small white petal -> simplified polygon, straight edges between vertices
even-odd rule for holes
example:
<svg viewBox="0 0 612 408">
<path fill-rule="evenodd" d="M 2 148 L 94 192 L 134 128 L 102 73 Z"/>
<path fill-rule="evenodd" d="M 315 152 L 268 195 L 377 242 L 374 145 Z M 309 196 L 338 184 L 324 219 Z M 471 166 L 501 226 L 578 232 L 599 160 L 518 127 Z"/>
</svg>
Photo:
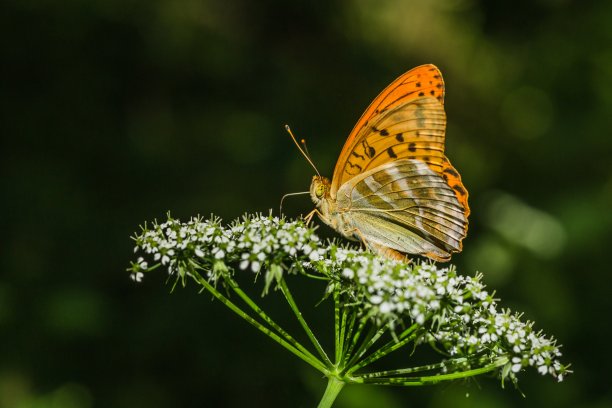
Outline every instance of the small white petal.
<svg viewBox="0 0 612 408">
<path fill-rule="evenodd" d="M 135 272 L 137 273 L 133 273 L 130 275 L 130 279 L 136 282 L 141 282 L 144 275 L 142 272 Z"/>
<path fill-rule="evenodd" d="M 382 302 L 379 307 L 379 311 L 384 314 L 391 312 L 392 308 L 392 304 L 389 302 Z"/>
<path fill-rule="evenodd" d="M 378 304 L 382 302 L 382 297 L 378 295 L 373 295 L 375 296 L 370 297 L 370 302 L 373 304 Z"/>
</svg>

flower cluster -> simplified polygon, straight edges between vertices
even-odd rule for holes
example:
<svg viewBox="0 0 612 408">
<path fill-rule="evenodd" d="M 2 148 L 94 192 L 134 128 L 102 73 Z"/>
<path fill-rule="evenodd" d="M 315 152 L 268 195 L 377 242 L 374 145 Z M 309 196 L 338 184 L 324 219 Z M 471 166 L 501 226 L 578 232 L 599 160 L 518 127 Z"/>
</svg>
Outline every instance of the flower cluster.
<svg viewBox="0 0 612 408">
<path fill-rule="evenodd" d="M 400 323 L 417 324 L 427 329 L 421 338 L 421 342 L 433 342 L 443 347 L 452 358 L 476 356 L 481 360 L 492 361 L 503 356 L 508 357 L 508 367 L 502 374 L 512 377 L 524 367 L 533 366 L 542 374 L 551 374 L 560 381 L 568 370 L 558 360 L 561 353 L 554 340 L 534 331 L 532 322 L 522 322 L 517 314 L 513 314 L 508 310 L 498 311 L 497 303 L 491 294 L 486 291 L 480 275 L 469 277 L 458 275 L 454 267 L 439 268 L 431 263 L 407 263 L 384 259 L 365 252 L 339 249 L 329 259 L 337 274 L 345 280 L 352 298 L 360 301 L 379 322 L 394 326 Z"/>
<path fill-rule="evenodd" d="M 320 247 L 319 240 L 312 228 L 307 228 L 302 221 L 288 222 L 277 217 L 267 216 L 246 217 L 241 221 L 237 221 L 228 227 L 223 227 L 215 217 L 207 220 L 197 217 L 193 218 L 186 222 L 181 222 L 168 216 L 168 220 L 162 223 L 154 222 L 152 228 L 143 227 L 142 232 L 134 237 L 136 244 L 133 252 L 144 252 L 156 263 L 152 266 L 141 257 L 131 265 L 131 279 L 140 282 L 144 272 L 164 265 L 170 274 L 190 274 L 189 265 L 215 265 L 237 263 L 242 270 L 248 269 L 258 274 L 262 269 L 268 271 L 272 265 L 281 266 L 290 259 L 305 261 L 319 260 L 326 251 Z M 209 278 L 214 279 L 218 278 L 214 271 L 224 271 L 228 269 L 216 267 L 210 270 Z"/>
<path fill-rule="evenodd" d="M 135 252 L 142 251 L 149 260 L 139 257 L 129 270 L 134 281 L 141 281 L 144 272 L 165 266 L 169 273 L 183 276 L 195 273 L 193 268 L 206 271 L 210 280 L 220 279 L 222 272 L 245 270 L 268 273 L 306 268 L 317 272 L 329 281 L 328 291 L 341 293 L 343 302 L 359 309 L 362 316 L 369 316 L 375 325 L 393 328 L 414 325 L 422 328 L 417 343 L 434 343 L 436 349 L 445 351 L 449 357 L 449 367 L 456 369 L 468 369 L 484 362 L 503 361 L 505 365 L 500 374 L 515 380 L 515 374 L 530 365 L 542 374 L 549 374 L 561 381 L 569 370 L 559 362 L 560 352 L 555 340 L 533 330 L 533 323 L 521 321 L 520 316 L 507 310 L 499 310 L 497 302 L 481 282 L 481 276 L 470 277 L 459 275 L 453 266 L 441 268 L 430 262 L 414 263 L 385 259 L 368 252 L 340 247 L 332 243 L 322 244 L 312 228 L 307 227 L 302 221 L 289 221 L 270 216 L 249 216 L 224 228 L 217 219 L 193 218 L 186 223 L 170 218 L 164 223 L 154 223 L 151 228 L 144 227 L 141 233 L 134 237 L 136 243 Z"/>
</svg>

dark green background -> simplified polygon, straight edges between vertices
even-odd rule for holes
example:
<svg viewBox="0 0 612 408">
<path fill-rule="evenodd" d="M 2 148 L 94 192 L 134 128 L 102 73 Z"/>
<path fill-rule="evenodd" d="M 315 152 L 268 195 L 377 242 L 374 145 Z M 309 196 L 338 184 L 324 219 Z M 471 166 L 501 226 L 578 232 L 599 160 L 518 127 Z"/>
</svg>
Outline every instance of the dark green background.
<svg viewBox="0 0 612 408">
<path fill-rule="evenodd" d="M 143 221 L 163 217 L 168 209 L 177 217 L 214 213 L 229 221 L 245 212 L 277 210 L 281 194 L 308 189 L 312 172 L 283 129 L 286 122 L 305 139 L 321 172 L 330 175 L 345 137 L 372 98 L 394 78 L 413 66 L 431 62 L 439 66 L 446 79 L 447 152 L 469 190 L 472 213 L 464 252 L 452 258 L 464 274 L 479 270 L 506 306 L 522 312 L 563 344 L 564 358 L 576 372 L 560 385 L 532 370 L 519 377 L 525 399 L 512 386 L 502 390 L 495 379 L 485 378 L 427 388 L 346 387 L 337 401 L 337 407 L 612 407 L 610 372 L 611 301 L 609 255 L 612 236 L 612 2 L 556 0 L 520 1 L 452 0 L 448 1 L 344 0 L 301 2 L 264 0 L 94 1 L 5 0 L 0 16 L 1 89 L 0 211 L 0 407 L 313 407 L 326 385 L 320 375 L 191 287 L 169 295 L 162 273 L 150 275 L 141 286 L 132 284 L 124 270 L 133 257 L 131 235 Z M 290 199 L 285 212 L 294 216 L 313 208 L 307 196 Z M 315 285 L 304 290 L 306 310 L 317 300 L 323 288 Z M 310 317 L 325 322 L 330 310 L 320 305 Z M 287 312 L 269 298 L 268 303 L 282 321 Z"/>
</svg>

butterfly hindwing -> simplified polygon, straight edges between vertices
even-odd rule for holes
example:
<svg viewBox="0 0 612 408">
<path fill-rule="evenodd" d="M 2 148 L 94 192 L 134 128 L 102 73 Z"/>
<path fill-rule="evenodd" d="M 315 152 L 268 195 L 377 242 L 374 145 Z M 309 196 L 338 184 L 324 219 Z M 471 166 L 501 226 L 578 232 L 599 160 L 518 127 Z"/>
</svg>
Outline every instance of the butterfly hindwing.
<svg viewBox="0 0 612 408">
<path fill-rule="evenodd" d="M 440 175 L 435 172 L 424 162 L 413 159 L 401 159 L 394 162 L 379 166 L 342 185 L 338 192 L 337 198 L 338 210 L 348 213 L 353 223 L 353 227 L 358 230 L 364 240 L 388 247 L 404 253 L 413 253 L 425 255 L 440 260 L 447 260 L 452 252 L 461 251 L 461 240 L 465 237 L 467 230 L 467 218 L 463 206 L 458 200 L 453 190 Z"/>
</svg>

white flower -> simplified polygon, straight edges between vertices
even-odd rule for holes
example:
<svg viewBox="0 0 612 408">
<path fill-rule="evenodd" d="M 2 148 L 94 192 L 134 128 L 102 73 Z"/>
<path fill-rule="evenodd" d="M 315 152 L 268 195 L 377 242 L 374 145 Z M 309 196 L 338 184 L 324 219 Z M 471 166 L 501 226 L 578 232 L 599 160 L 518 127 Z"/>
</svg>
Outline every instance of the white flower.
<svg viewBox="0 0 612 408">
<path fill-rule="evenodd" d="M 296 265 L 329 279 L 328 291 L 338 291 L 352 306 L 362 308 L 365 316 L 371 317 L 372 324 L 394 328 L 416 325 L 422 326 L 422 338 L 416 339 L 417 344 L 432 342 L 456 358 L 468 358 L 475 355 L 494 361 L 500 357 L 511 358 L 510 371 L 515 374 L 528 365 L 534 367 L 540 374 L 550 374 L 561 380 L 568 371 L 558 360 L 561 354 L 553 339 L 533 330 L 532 323 L 522 321 L 520 316 L 499 308 L 497 301 L 482 283 L 480 273 L 473 277 L 458 275 L 453 266 L 441 268 L 431 262 L 407 263 L 380 258 L 367 251 L 342 248 L 321 242 L 314 232 L 301 222 L 282 220 L 276 217 L 250 216 L 227 227 L 222 227 L 218 220 L 194 218 L 185 223 L 170 218 L 162 224 L 155 223 L 136 237 L 136 249 L 146 256 L 138 258 L 132 269 L 131 279 L 139 282 L 143 277 L 141 270 L 151 270 L 161 265 L 177 277 L 202 272 L 210 282 L 223 278 L 219 271 L 234 268 L 259 273 L 266 264 L 283 265 L 281 271 L 294 272 L 299 268 L 285 268 L 290 265 Z M 448 366 L 444 370 L 453 370 L 456 366 Z M 150 269 L 147 261 L 156 263 Z M 195 272 L 190 269 L 193 264 L 197 267 Z"/>
<path fill-rule="evenodd" d="M 373 295 L 375 296 L 370 297 L 370 301 L 371 303 L 376 305 L 381 303 L 382 301 L 382 297 L 378 295 Z"/>
<path fill-rule="evenodd" d="M 389 313 L 393 310 L 392 304 L 389 302 L 388 302 L 384 301 L 386 302 L 382 302 L 379 307 L 380 312 L 384 314 Z"/>
<path fill-rule="evenodd" d="M 352 269 L 348 268 L 344 268 L 343 273 L 342 271 L 342 276 L 343 276 L 348 279 L 353 279 L 355 275 L 354 271 Z"/>
<path fill-rule="evenodd" d="M 144 274 L 141 272 L 135 272 L 130 275 L 130 279 L 136 282 L 141 282 L 143 278 Z"/>
</svg>

